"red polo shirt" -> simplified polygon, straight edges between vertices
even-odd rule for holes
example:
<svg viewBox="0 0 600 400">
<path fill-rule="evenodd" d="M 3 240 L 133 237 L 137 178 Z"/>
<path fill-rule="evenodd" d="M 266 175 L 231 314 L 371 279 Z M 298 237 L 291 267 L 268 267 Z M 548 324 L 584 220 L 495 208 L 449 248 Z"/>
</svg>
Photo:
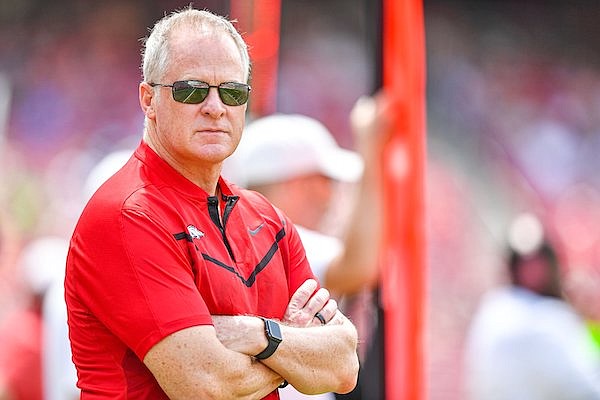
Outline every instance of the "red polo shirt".
<svg viewBox="0 0 600 400">
<path fill-rule="evenodd" d="M 292 223 L 260 195 L 236 187 L 220 178 L 219 184 L 224 199 L 222 225 L 218 217 L 217 200 L 178 173 L 142 141 L 131 160 L 96 192 L 82 213 L 71 240 L 65 284 L 73 358 L 76 365 L 83 399 L 163 399 L 167 398 L 142 361 L 148 350 L 165 337 L 179 330 L 197 325 L 212 324 L 211 314 L 233 315 L 250 314 L 282 319 L 290 297 L 304 280 L 313 277 L 298 235 Z M 278 393 L 274 392 L 266 398 L 277 399 Z"/>
</svg>

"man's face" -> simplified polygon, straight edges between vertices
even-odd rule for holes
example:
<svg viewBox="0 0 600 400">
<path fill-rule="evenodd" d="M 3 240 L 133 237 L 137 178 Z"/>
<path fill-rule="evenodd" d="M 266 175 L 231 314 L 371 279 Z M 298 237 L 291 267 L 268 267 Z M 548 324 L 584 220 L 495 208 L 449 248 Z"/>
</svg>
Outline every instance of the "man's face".
<svg viewBox="0 0 600 400">
<path fill-rule="evenodd" d="M 246 104 L 239 106 L 229 106 L 222 103 L 216 88 L 211 88 L 208 96 L 201 104 L 186 104 L 177 102 L 172 98 L 171 89 L 157 86 L 151 101 L 154 112 L 148 116 L 155 127 L 154 131 L 150 129 L 149 134 L 160 156 L 184 169 L 219 164 L 234 151 L 239 142 L 245 118 Z M 181 31 L 174 33 L 172 38 L 169 65 L 167 72 L 160 83 L 167 84 L 183 80 L 196 80 L 203 81 L 211 85 L 218 85 L 224 82 L 245 82 L 245 72 L 239 52 L 232 38 L 227 36 L 207 33 L 193 33 Z"/>
</svg>

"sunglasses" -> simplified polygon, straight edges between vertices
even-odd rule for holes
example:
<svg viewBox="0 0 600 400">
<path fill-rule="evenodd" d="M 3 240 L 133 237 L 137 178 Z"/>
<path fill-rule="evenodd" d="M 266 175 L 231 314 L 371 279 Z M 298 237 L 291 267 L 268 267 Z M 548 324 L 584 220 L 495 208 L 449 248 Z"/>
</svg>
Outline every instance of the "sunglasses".
<svg viewBox="0 0 600 400">
<path fill-rule="evenodd" d="M 172 84 L 148 83 L 151 86 L 171 87 L 173 99 L 178 102 L 188 104 L 197 104 L 201 103 L 205 100 L 209 93 L 210 88 L 217 88 L 220 99 L 225 105 L 232 106 L 239 106 L 245 104 L 248 100 L 251 87 L 247 84 L 235 82 L 225 82 L 215 86 L 202 81 L 192 80 L 177 81 Z"/>
</svg>

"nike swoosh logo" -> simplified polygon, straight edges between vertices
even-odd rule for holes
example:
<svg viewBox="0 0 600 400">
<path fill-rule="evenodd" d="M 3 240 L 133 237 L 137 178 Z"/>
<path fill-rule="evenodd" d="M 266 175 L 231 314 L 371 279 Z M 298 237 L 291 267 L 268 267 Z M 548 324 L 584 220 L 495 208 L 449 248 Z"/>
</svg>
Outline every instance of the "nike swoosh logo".
<svg viewBox="0 0 600 400">
<path fill-rule="evenodd" d="M 254 236 L 259 233 L 260 230 L 264 227 L 264 223 L 261 223 L 259 226 L 254 229 L 252 229 L 248 228 L 248 232 L 253 236 Z"/>
</svg>

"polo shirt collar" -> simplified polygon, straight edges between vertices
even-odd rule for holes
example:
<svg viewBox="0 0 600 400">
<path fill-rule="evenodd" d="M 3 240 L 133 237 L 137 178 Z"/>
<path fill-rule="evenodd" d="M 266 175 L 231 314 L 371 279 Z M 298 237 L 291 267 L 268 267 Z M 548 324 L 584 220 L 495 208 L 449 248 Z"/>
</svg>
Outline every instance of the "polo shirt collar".
<svg viewBox="0 0 600 400">
<path fill-rule="evenodd" d="M 147 174 L 157 177 L 167 185 L 188 196 L 205 199 L 209 197 L 208 193 L 178 172 L 157 154 L 143 139 L 135 152 L 136 157 L 144 163 L 148 168 Z M 230 196 L 235 195 L 229 184 L 220 175 L 218 184 L 223 195 Z"/>
</svg>

